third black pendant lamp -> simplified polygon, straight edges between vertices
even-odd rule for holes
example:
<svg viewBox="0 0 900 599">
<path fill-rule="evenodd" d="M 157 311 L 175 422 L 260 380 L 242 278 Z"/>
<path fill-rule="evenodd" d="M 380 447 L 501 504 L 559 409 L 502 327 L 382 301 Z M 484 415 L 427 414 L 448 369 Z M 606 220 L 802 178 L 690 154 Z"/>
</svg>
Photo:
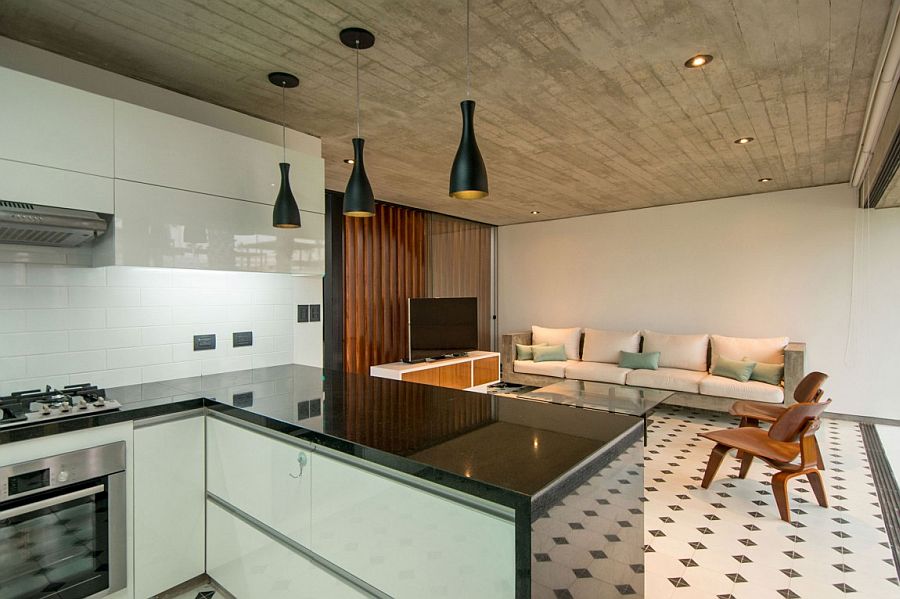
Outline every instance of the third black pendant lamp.
<svg viewBox="0 0 900 599">
<path fill-rule="evenodd" d="M 488 179 L 485 165 L 476 141 L 474 129 L 474 121 L 475 101 L 470 99 L 469 33 L 469 0 L 466 0 L 466 99 L 460 103 L 463 120 L 463 125 L 460 143 L 455 156 L 451 170 L 449 188 L 449 194 L 452 198 L 467 200 L 481 199 L 488 195 Z"/>
<path fill-rule="evenodd" d="M 285 89 L 297 87 L 300 83 L 297 77 L 288 73 L 275 72 L 268 74 L 268 79 L 274 85 L 281 87 L 283 110 L 282 120 L 283 136 L 283 160 L 279 165 L 281 180 L 279 190 L 273 210 L 273 226 L 279 228 L 297 228 L 301 226 L 301 219 L 299 209 L 291 190 L 289 176 L 290 164 L 286 162 L 285 117 L 286 113 L 285 106 Z"/>
<path fill-rule="evenodd" d="M 354 27 L 343 29 L 340 33 L 340 39 L 343 44 L 355 50 L 356 58 L 356 100 L 357 136 L 352 140 L 354 151 L 353 168 L 345 190 L 343 202 L 343 215 L 353 217 L 370 217 L 375 215 L 375 204 L 374 195 L 365 170 L 363 155 L 364 141 L 360 134 L 360 102 L 359 79 L 359 51 L 370 48 L 374 45 L 375 38 L 372 33 L 364 29 Z"/>
</svg>

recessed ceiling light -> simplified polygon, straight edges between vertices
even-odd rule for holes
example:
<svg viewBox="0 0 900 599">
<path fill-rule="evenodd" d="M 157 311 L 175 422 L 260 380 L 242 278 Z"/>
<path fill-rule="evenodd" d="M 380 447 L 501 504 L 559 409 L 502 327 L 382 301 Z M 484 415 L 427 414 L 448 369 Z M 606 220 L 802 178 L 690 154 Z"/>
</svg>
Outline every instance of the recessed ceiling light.
<svg viewBox="0 0 900 599">
<path fill-rule="evenodd" d="M 742 137 L 735 140 L 734 141 L 735 144 L 741 144 L 741 145 L 749 143 L 755 140 L 754 139 L 753 137 Z"/>
<path fill-rule="evenodd" d="M 534 215 L 540 214 L 540 211 L 534 210 L 533 211 L 532 209 L 531 214 Z"/>
<path fill-rule="evenodd" d="M 684 64 L 685 67 L 690 68 L 699 68 L 704 66 L 710 63 L 713 59 L 713 55 L 703 54 L 698 54 L 688 59 Z"/>
<path fill-rule="evenodd" d="M 347 164 L 354 164 L 354 160 L 352 159 L 344 159 L 343 162 Z"/>
<path fill-rule="evenodd" d="M 767 183 L 772 181 L 772 178 L 764 177 L 759 179 L 758 178 L 758 182 L 763 183 Z"/>
</svg>

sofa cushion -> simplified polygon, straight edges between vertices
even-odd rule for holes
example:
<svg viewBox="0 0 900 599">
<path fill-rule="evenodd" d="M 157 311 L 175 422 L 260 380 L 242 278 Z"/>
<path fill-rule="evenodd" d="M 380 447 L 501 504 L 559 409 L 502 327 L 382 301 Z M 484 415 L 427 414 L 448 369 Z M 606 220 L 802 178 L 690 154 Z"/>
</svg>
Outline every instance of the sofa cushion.
<svg viewBox="0 0 900 599">
<path fill-rule="evenodd" d="M 695 371 L 707 371 L 707 360 L 709 340 L 709 336 L 705 334 L 695 335 L 675 335 L 659 333 L 651 331 L 644 331 L 642 352 L 660 352 L 659 367 L 664 368 L 680 369 Z M 741 359 L 740 355 L 735 359 Z"/>
<path fill-rule="evenodd" d="M 710 340 L 712 347 L 712 362 L 710 370 L 715 367 L 716 360 L 719 355 L 732 360 L 742 360 L 774 364 L 784 364 L 784 350 L 789 342 L 788 337 L 758 338 L 745 338 L 727 337 L 719 335 L 711 335 Z"/>
<path fill-rule="evenodd" d="M 570 362 L 564 361 L 558 361 L 536 362 L 532 360 L 516 360 L 514 363 L 514 371 L 518 373 L 540 375 L 564 378 L 567 365 Z"/>
<path fill-rule="evenodd" d="M 751 380 L 746 382 L 741 382 L 727 378 L 708 374 L 700 383 L 700 394 L 731 398 L 776 403 L 782 403 L 784 399 L 784 392 L 781 386 L 769 384 Z"/>
<path fill-rule="evenodd" d="M 600 362 L 613 364 L 618 362 L 621 351 L 633 353 L 638 352 L 640 344 L 640 333 L 636 331 L 630 332 L 599 330 L 587 328 L 584 333 L 584 345 L 581 359 L 585 361 Z"/>
<path fill-rule="evenodd" d="M 591 362 L 581 361 L 579 362 L 572 362 L 566 367 L 565 374 L 566 378 L 590 381 L 604 382 L 624 385 L 626 382 L 626 375 L 632 370 L 625 368 L 621 368 L 615 364 L 610 364 L 598 362 Z"/>
<path fill-rule="evenodd" d="M 542 344 L 551 345 L 564 345 L 567 359 L 576 360 L 580 359 L 580 350 L 581 328 L 564 328 L 558 329 L 536 326 L 532 326 L 532 343 L 536 345 Z"/>
<path fill-rule="evenodd" d="M 618 365 L 623 368 L 634 369 L 643 369 L 656 370 L 659 366 L 659 352 L 641 353 L 636 353 L 621 351 Z"/>
<path fill-rule="evenodd" d="M 633 370 L 627 374 L 626 381 L 628 385 L 694 393 L 698 393 L 700 381 L 709 376 L 706 372 L 662 367 L 656 370 Z"/>
</svg>

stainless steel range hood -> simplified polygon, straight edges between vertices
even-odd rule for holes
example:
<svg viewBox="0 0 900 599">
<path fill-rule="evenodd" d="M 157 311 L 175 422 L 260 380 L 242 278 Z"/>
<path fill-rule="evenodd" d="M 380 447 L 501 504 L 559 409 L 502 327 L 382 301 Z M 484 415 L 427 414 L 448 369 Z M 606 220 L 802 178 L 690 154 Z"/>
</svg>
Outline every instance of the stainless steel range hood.
<svg viewBox="0 0 900 599">
<path fill-rule="evenodd" d="M 105 233 L 108 227 L 107 221 L 96 213 L 87 211 L 64 208 L 58 208 L 0 200 L 0 243 L 36 245 L 58 247 L 75 247 L 87 244 Z"/>
</svg>

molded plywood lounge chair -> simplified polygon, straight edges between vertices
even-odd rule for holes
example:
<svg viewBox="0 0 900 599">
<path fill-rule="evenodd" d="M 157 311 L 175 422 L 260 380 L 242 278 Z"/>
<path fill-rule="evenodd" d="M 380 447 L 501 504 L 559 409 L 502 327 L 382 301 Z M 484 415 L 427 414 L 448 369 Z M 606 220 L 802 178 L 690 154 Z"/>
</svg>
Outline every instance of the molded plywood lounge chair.
<svg viewBox="0 0 900 599">
<path fill-rule="evenodd" d="M 830 399 L 823 403 L 798 403 L 789 407 L 777 418 L 768 431 L 751 426 L 707 432 L 700 435 L 717 442 L 710 455 L 701 487 L 708 488 L 728 451 L 736 448 L 744 461 L 758 457 L 779 471 L 772 477 L 772 488 L 781 518 L 787 522 L 791 522 L 787 491 L 787 482 L 794 477 L 806 474 L 820 507 L 828 506 L 822 475 L 818 467 L 819 455 L 815 434 L 820 424 L 819 417 L 831 403 Z M 799 455 L 799 463 L 795 461 Z"/>
</svg>

